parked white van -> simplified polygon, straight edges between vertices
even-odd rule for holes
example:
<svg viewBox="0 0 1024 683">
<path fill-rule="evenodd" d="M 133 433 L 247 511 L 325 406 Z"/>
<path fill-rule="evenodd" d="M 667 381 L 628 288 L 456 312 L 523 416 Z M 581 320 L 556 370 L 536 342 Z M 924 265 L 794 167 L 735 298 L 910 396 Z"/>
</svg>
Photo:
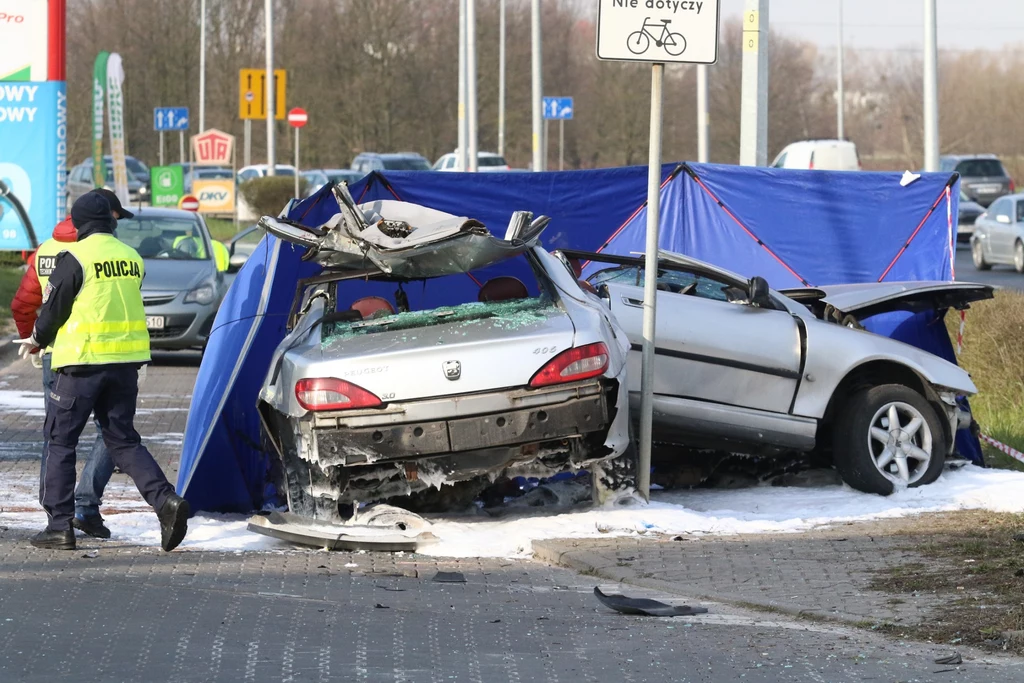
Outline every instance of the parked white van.
<svg viewBox="0 0 1024 683">
<path fill-rule="evenodd" d="M 827 170 L 840 171 L 859 171 L 861 167 L 855 144 L 849 141 L 841 140 L 810 140 L 791 143 L 785 147 L 772 164 L 773 168 Z"/>
</svg>

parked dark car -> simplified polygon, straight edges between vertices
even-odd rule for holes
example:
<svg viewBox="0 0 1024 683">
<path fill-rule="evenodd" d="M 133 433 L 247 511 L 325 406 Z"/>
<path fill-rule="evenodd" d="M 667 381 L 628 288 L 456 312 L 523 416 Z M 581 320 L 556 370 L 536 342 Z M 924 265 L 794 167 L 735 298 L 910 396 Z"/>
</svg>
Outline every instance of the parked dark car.
<svg viewBox="0 0 1024 683">
<path fill-rule="evenodd" d="M 130 200 L 132 204 L 146 203 L 150 202 L 150 172 L 146 165 L 134 157 L 126 155 L 126 165 Z M 69 171 L 67 183 L 68 203 L 68 208 L 82 195 L 94 189 L 95 185 L 93 181 L 93 158 L 87 158 L 80 164 L 74 167 Z M 113 190 L 114 186 L 112 159 L 111 155 L 105 155 L 104 160 L 106 175 L 104 187 Z"/>
<path fill-rule="evenodd" d="M 981 205 L 974 201 L 961 190 L 958 214 L 958 223 L 957 242 L 969 242 L 971 237 L 975 230 L 975 221 L 986 211 Z"/>
<path fill-rule="evenodd" d="M 968 197 L 983 207 L 987 207 L 999 197 L 1015 192 L 1014 182 L 999 159 L 993 154 L 977 154 L 975 155 L 949 155 L 940 157 L 940 170 L 946 172 L 958 172 L 961 177 L 961 188 Z"/>
</svg>

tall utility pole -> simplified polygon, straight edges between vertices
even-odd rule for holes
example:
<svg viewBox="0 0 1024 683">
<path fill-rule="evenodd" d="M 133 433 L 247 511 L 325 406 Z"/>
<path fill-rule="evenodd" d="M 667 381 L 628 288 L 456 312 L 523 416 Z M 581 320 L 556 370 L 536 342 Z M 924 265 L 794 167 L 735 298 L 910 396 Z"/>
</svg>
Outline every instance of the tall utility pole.
<svg viewBox="0 0 1024 683">
<path fill-rule="evenodd" d="M 542 74 L 541 23 L 540 0 L 531 0 L 531 27 L 532 61 L 532 165 L 533 171 L 543 171 L 546 167 L 546 160 L 543 154 L 544 147 L 543 143 L 542 96 L 543 91 Z"/>
<path fill-rule="evenodd" d="M 206 70 L 206 25 L 207 21 L 206 0 L 201 0 L 200 7 L 201 19 L 200 50 L 199 91 L 199 132 L 205 131 L 205 92 Z"/>
<path fill-rule="evenodd" d="M 769 0 L 746 0 L 746 6 L 743 16 L 743 33 L 741 127 L 740 164 L 748 166 L 767 166 L 767 125 Z"/>
<path fill-rule="evenodd" d="M 498 107 L 498 155 L 504 157 L 505 147 L 505 105 L 506 81 L 506 0 L 500 0 L 499 9 L 499 84 Z"/>
<path fill-rule="evenodd" d="M 276 111 L 273 49 L 273 0 L 265 0 L 266 38 L 266 88 L 265 99 L 266 103 L 267 145 L 267 175 L 272 176 L 276 175 L 275 141 L 275 115 Z"/>
<path fill-rule="evenodd" d="M 468 152 L 467 147 L 468 139 L 467 118 L 467 29 L 467 0 L 459 0 L 459 19 L 458 94 L 458 112 L 457 116 L 458 134 L 458 148 L 456 152 L 456 168 L 461 171 L 466 171 L 468 167 Z"/>
<path fill-rule="evenodd" d="M 843 64 L 844 56 L 844 49 L 843 26 L 844 19 L 843 12 L 843 0 L 838 0 L 838 30 L 837 53 L 837 139 L 841 140 L 845 140 L 844 121 L 845 100 L 844 89 L 844 68 Z"/>
<path fill-rule="evenodd" d="M 467 96 L 469 109 L 467 118 L 468 130 L 468 138 L 467 153 L 469 157 L 467 170 L 475 173 L 478 169 L 478 117 L 477 94 L 477 58 L 476 35 L 476 0 L 467 0 L 467 17 L 466 21 L 467 31 Z"/>
<path fill-rule="evenodd" d="M 696 65 L 697 73 L 697 103 L 698 111 L 697 116 L 698 162 L 706 164 L 709 160 L 709 116 L 708 93 L 708 66 L 704 64 Z"/>
<path fill-rule="evenodd" d="M 938 89 L 937 21 L 936 0 L 924 0 L 924 53 L 923 57 L 924 75 L 924 99 L 923 108 L 924 130 L 924 170 L 929 171 L 938 171 L 939 169 Z"/>
</svg>

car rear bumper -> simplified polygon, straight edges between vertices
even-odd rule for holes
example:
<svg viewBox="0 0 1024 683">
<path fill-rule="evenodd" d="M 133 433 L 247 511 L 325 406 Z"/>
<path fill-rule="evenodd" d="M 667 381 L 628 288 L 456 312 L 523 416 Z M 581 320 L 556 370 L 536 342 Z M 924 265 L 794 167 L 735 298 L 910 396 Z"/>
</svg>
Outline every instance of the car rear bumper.
<svg viewBox="0 0 1024 683">
<path fill-rule="evenodd" d="M 600 382 L 588 382 L 566 387 L 533 391 L 515 390 L 393 405 L 382 411 L 313 414 L 311 435 L 317 460 L 323 465 L 353 466 L 382 461 L 406 460 L 445 454 L 464 453 L 499 448 L 526 447 L 583 436 L 609 427 L 608 393 Z M 438 413 L 446 407 L 446 417 Z"/>
</svg>

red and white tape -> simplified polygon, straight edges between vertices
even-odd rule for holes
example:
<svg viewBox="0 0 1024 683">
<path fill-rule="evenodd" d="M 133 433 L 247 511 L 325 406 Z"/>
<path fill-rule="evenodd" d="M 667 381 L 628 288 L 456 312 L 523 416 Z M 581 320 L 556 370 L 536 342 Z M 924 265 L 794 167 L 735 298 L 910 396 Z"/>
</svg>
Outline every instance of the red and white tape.
<svg viewBox="0 0 1024 683">
<path fill-rule="evenodd" d="M 984 434 L 980 434 L 980 438 L 987 443 L 1000 451 L 1021 462 L 1024 462 L 1024 453 L 998 441 Z"/>
</svg>

